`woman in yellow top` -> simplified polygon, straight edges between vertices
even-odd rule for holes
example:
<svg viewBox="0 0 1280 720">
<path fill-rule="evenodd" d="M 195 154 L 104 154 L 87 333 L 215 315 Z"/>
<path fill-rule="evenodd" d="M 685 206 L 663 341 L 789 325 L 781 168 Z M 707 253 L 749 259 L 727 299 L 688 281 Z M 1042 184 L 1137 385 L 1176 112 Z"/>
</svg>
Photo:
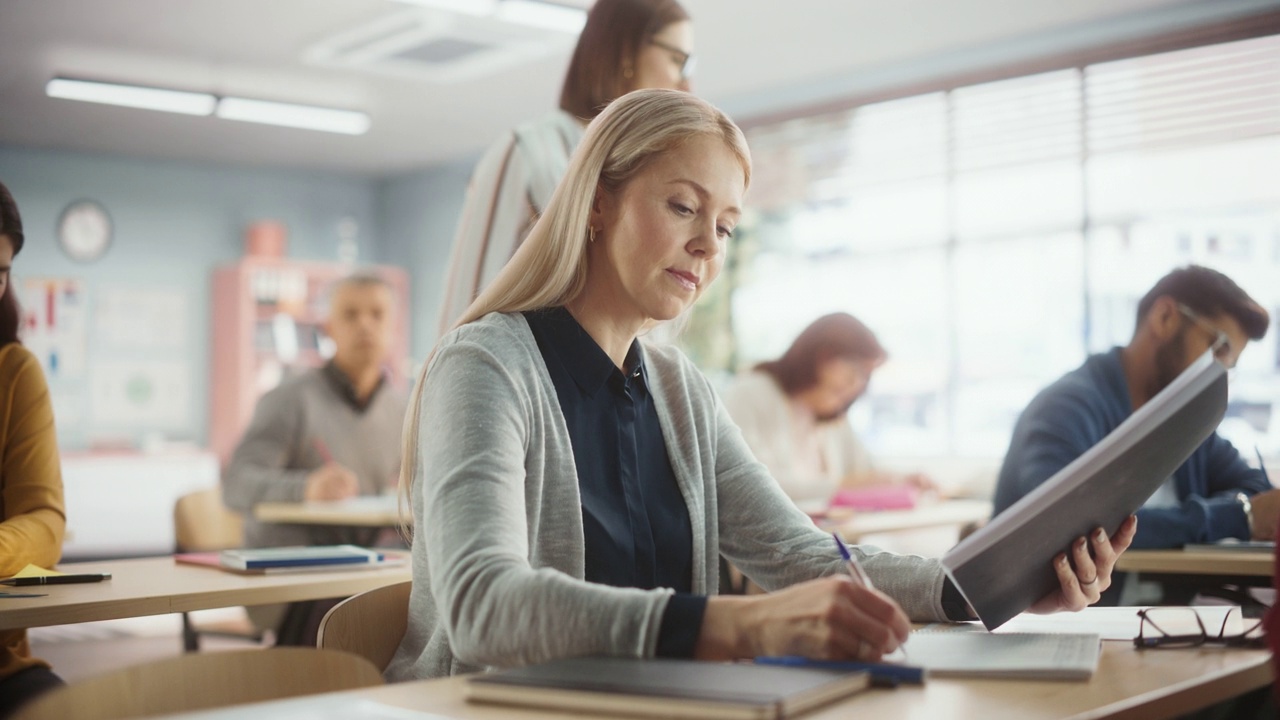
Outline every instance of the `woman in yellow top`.
<svg viewBox="0 0 1280 720">
<path fill-rule="evenodd" d="M 17 341 L 20 315 L 10 279 L 11 266 L 24 241 L 21 219 L 15 201 L 6 187 L 0 182 L 0 577 L 12 576 L 29 563 L 50 569 L 60 556 L 65 524 L 63 492 L 53 415 L 48 389 L 37 359 Z M 31 656 L 25 630 L 0 630 L 0 718 L 6 717 L 31 698 L 62 683 L 45 662 Z"/>
</svg>

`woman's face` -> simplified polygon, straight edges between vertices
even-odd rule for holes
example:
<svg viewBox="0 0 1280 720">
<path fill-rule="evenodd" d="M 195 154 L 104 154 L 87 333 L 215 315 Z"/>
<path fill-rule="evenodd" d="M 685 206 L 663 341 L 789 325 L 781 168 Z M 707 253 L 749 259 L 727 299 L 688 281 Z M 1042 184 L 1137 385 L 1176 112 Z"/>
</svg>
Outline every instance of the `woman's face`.
<svg viewBox="0 0 1280 720">
<path fill-rule="evenodd" d="M 691 21 L 679 21 L 666 26 L 638 51 L 630 90 L 647 89 L 671 89 L 685 91 L 690 91 L 690 79 L 685 72 L 687 62 L 694 52 L 693 27 Z"/>
<path fill-rule="evenodd" d="M 591 301 L 597 309 L 627 324 L 675 318 L 695 301 L 721 271 L 727 240 L 740 218 L 746 178 L 740 162 L 722 139 L 702 134 L 657 157 L 616 193 L 599 190 L 590 222 L 598 231 L 596 241 L 589 246 Z"/>
<path fill-rule="evenodd" d="M 8 236 L 4 234 L 0 234 L 0 297 L 4 296 L 8 289 L 12 264 L 14 257 L 14 244 Z"/>
</svg>

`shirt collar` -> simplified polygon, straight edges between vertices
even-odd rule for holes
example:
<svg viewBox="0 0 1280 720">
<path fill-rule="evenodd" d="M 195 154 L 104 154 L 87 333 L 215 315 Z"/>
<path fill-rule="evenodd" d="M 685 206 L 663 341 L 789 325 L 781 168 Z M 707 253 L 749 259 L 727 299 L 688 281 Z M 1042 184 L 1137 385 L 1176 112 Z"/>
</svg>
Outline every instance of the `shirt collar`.
<svg viewBox="0 0 1280 720">
<path fill-rule="evenodd" d="M 614 364 L 612 360 L 570 313 L 567 309 L 561 306 L 537 311 L 527 314 L 531 320 L 539 324 L 550 341 L 551 350 L 583 393 L 591 398 L 612 376 L 625 383 L 627 379 Z M 647 388 L 647 372 L 640 343 L 636 339 L 629 349 L 623 364 L 630 370 L 627 376 L 642 383 Z"/>
<path fill-rule="evenodd" d="M 377 384 L 367 398 L 363 402 L 359 399 L 354 385 L 349 378 L 333 361 L 329 359 L 322 368 L 322 373 L 332 388 L 339 396 L 345 402 L 357 411 L 363 412 L 371 405 L 385 384 L 387 376 L 383 373 Z"/>
</svg>

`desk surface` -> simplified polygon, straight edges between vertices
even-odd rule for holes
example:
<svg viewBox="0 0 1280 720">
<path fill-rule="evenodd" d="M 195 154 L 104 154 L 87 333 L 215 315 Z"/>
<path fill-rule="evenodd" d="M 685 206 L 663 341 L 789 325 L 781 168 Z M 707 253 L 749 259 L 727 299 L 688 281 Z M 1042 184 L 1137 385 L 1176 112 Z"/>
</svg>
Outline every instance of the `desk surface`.
<svg viewBox="0 0 1280 720">
<path fill-rule="evenodd" d="M 991 515 L 992 505 L 989 501 L 966 499 L 957 499 L 922 505 L 910 510 L 862 511 L 845 520 L 822 522 L 822 526 L 837 529 L 846 540 L 856 542 L 864 535 L 951 525 L 961 526 L 969 523 L 986 521 Z"/>
<path fill-rule="evenodd" d="M 44 598 L 0 598 L 0 629 L 24 628 L 172 613 L 233 606 L 279 603 L 347 596 L 375 588 L 412 579 L 410 565 L 388 568 L 263 575 L 240 575 L 212 568 L 177 564 L 168 556 L 163 557 L 62 564 L 57 570 L 76 573 L 110 572 L 113 579 L 98 583 L 9 588 L 14 591 L 48 593 Z"/>
<path fill-rule="evenodd" d="M 870 511 L 856 512 L 850 518 L 821 522 L 824 527 L 838 528 L 847 541 L 856 542 L 862 535 L 986 521 L 991 515 L 992 505 L 989 501 L 958 499 L 922 505 L 912 510 Z M 291 524 L 313 524 L 373 527 L 398 527 L 401 522 L 398 500 L 395 496 L 370 496 L 335 502 L 285 503 L 263 503 L 255 506 L 254 515 L 260 521 Z"/>
<path fill-rule="evenodd" d="M 343 501 L 292 503 L 262 503 L 254 506 L 254 516 L 259 521 L 290 524 L 308 524 L 371 527 L 399 527 L 402 521 L 399 506 L 399 499 L 395 496 L 366 496 Z M 409 523 L 413 522 L 406 506 L 404 519 Z"/>
<path fill-rule="evenodd" d="M 1168 718 L 1187 713 L 1271 682 L 1269 652 L 1262 650 L 1211 649 L 1139 652 L 1125 642 L 1106 642 L 1097 672 L 1089 682 L 1037 682 L 1010 680 L 930 680 L 922 687 L 903 686 L 895 690 L 873 689 L 804 716 L 808 720 L 891 717 L 917 720 L 958 719 L 1007 720 L 1129 718 Z M 541 720 L 561 717 L 565 714 L 466 703 L 463 692 L 465 678 L 454 678 L 404 683 L 340 694 L 346 698 L 364 698 L 384 704 L 461 720 Z M 268 708 L 249 706 L 234 717 L 266 717 Z M 318 698 L 337 708 L 339 694 L 302 700 L 314 706 Z"/>
<path fill-rule="evenodd" d="M 1275 559 L 1270 552 L 1216 550 L 1204 551 L 1170 550 L 1128 550 L 1120 556 L 1116 566 L 1117 570 L 1134 572 L 1202 575 L 1224 575 L 1270 577 L 1274 575 Z"/>
</svg>

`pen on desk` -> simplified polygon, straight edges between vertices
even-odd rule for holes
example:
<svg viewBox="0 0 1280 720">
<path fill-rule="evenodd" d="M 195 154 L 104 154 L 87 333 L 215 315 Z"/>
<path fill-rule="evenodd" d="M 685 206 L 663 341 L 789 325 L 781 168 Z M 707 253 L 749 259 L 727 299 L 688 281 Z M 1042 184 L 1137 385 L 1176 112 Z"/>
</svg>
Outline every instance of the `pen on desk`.
<svg viewBox="0 0 1280 720">
<path fill-rule="evenodd" d="M 817 660 L 798 656 L 767 656 L 754 658 L 754 662 L 759 664 L 852 671 L 867 671 L 873 682 L 880 685 L 895 685 L 900 683 L 913 684 L 923 684 L 925 677 L 925 669 L 920 667 L 891 664 L 850 661 Z"/>
<path fill-rule="evenodd" d="M 833 531 L 832 536 L 840 554 L 846 563 L 853 578 L 868 588 L 875 588 L 869 577 L 856 558 L 848 549 L 837 533 Z"/>
<path fill-rule="evenodd" d="M 41 585 L 85 583 L 98 582 L 112 578 L 110 573 L 91 573 L 87 574 L 75 574 L 43 576 L 18 577 L 0 580 L 0 584 L 17 587 Z"/>
</svg>

